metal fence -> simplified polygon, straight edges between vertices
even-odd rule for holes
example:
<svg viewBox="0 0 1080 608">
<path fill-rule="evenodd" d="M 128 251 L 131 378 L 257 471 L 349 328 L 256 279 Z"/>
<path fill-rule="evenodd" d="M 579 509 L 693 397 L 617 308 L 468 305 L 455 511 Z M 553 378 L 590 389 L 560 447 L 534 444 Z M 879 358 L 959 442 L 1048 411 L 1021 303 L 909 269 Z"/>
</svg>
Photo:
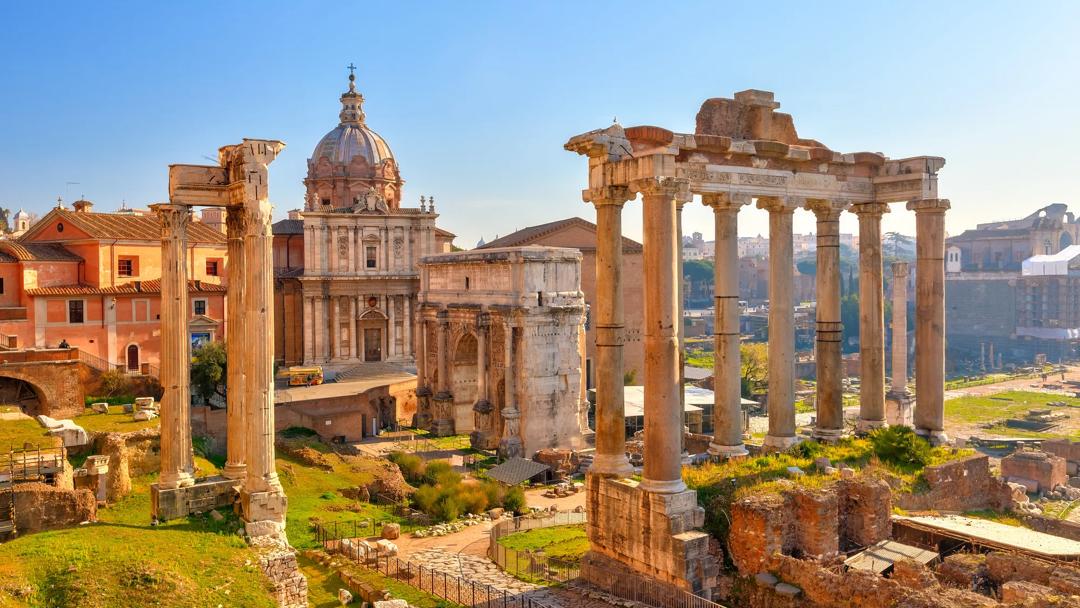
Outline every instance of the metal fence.
<svg viewBox="0 0 1080 608">
<path fill-rule="evenodd" d="M 534 529 L 570 525 L 578 525 L 586 523 L 586 514 L 582 512 L 559 512 L 541 517 L 526 516 L 500 521 L 493 526 L 490 532 L 488 557 L 503 570 L 516 576 L 558 583 L 568 582 L 580 576 L 580 565 L 575 562 L 548 557 L 541 552 L 511 549 L 499 543 L 499 539 L 511 534 Z"/>
<path fill-rule="evenodd" d="M 350 538 L 346 532 L 351 526 L 324 525 L 314 524 L 316 538 L 326 550 L 340 554 L 362 567 L 375 571 L 437 597 L 469 608 L 552 608 L 548 605 L 521 594 L 517 594 L 463 578 L 395 557 L 373 555 L 361 550 L 359 542 L 345 542 Z"/>
<path fill-rule="evenodd" d="M 631 576 L 624 573 L 610 571 L 602 573 L 592 572 L 588 582 L 593 588 L 610 595 L 655 607 L 672 608 L 725 608 L 720 604 L 695 595 L 677 587 L 657 580 L 639 576 Z"/>
</svg>

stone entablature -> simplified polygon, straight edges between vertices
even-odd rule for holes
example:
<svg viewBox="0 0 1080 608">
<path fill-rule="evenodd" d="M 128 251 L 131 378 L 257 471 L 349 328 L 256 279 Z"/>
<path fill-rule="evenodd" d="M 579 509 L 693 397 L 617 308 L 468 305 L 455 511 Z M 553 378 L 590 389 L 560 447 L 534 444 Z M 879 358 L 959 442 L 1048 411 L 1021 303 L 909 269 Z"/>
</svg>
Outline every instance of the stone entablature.
<svg viewBox="0 0 1080 608">
<path fill-rule="evenodd" d="M 505 455 L 530 455 L 543 448 L 584 448 L 587 429 L 582 370 L 584 297 L 580 289 L 580 252 L 572 249 L 545 247 L 520 247 L 428 256 L 421 261 L 418 379 L 418 422 L 441 434 L 470 432 L 476 448 L 499 449 Z"/>
</svg>

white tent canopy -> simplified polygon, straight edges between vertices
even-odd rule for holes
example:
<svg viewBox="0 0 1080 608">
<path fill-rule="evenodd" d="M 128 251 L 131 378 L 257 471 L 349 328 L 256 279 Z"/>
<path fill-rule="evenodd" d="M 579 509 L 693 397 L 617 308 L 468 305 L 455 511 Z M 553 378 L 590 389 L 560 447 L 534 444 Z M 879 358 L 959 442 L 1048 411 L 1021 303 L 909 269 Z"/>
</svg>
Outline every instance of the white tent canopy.
<svg viewBox="0 0 1080 608">
<path fill-rule="evenodd" d="M 1032 256 L 1022 262 L 1022 276 L 1063 276 L 1069 273 L 1070 262 L 1080 256 L 1080 245 L 1069 245 L 1056 254 Z"/>
</svg>

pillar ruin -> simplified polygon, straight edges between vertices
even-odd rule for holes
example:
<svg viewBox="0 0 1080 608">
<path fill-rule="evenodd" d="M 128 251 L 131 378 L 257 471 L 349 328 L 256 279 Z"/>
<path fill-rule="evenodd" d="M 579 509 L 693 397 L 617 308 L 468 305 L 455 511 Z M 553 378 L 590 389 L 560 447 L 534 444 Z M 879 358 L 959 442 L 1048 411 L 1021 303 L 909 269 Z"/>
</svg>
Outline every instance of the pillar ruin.
<svg viewBox="0 0 1080 608">
<path fill-rule="evenodd" d="M 226 217 L 228 268 L 226 335 L 227 361 L 242 361 L 248 344 L 247 332 L 244 327 L 245 307 L 245 265 L 244 244 L 248 221 L 247 210 L 239 206 L 227 208 Z M 242 480 L 246 478 L 246 464 L 247 452 L 245 427 L 247 419 L 244 369 L 239 365 L 227 366 L 226 388 L 227 406 L 227 426 L 226 463 L 222 474 L 229 479 Z"/>
<path fill-rule="evenodd" d="M 481 449 L 496 449 L 500 438 L 494 433 L 494 407 L 489 399 L 488 364 L 488 342 L 490 334 L 490 313 L 482 312 L 477 315 L 477 399 L 473 407 L 475 418 L 475 428 L 470 439 L 472 446 Z"/>
<path fill-rule="evenodd" d="M 624 310 L 622 298 L 622 268 L 623 264 L 622 207 L 633 196 L 627 187 L 609 187 L 594 191 L 586 190 L 583 197 L 595 206 L 597 231 L 595 324 L 597 362 L 595 366 L 596 392 L 595 430 L 596 450 L 590 472 L 607 476 L 621 478 L 629 476 L 634 472 L 625 454 L 625 431 L 623 351 Z"/>
<path fill-rule="evenodd" d="M 713 209 L 715 229 L 714 274 L 715 296 L 714 321 L 714 383 L 713 438 L 707 450 L 714 457 L 744 456 L 748 453 L 743 443 L 743 430 L 742 426 L 739 312 L 738 247 L 737 221 L 740 208 L 752 201 L 748 195 L 722 193 L 702 196 L 703 203 Z"/>
<path fill-rule="evenodd" d="M 912 399 L 907 387 L 908 376 L 907 367 L 907 285 L 909 273 L 908 262 L 896 261 L 891 264 L 893 281 L 892 286 L 892 372 L 890 389 L 886 396 L 886 415 L 888 424 L 908 426 L 912 425 L 911 408 Z"/>
<path fill-rule="evenodd" d="M 503 458 L 524 457 L 524 449 L 519 432 L 519 423 L 520 413 L 517 407 L 516 382 L 516 356 L 513 336 L 514 332 L 512 323 L 507 319 L 504 325 L 504 384 L 505 398 L 502 416 L 504 420 L 503 433 L 499 443 L 498 453 Z"/>
<path fill-rule="evenodd" d="M 681 492 L 687 489 L 682 479 L 681 439 L 683 432 L 683 415 L 680 398 L 681 388 L 678 384 L 679 372 L 679 338 L 676 300 L 679 292 L 676 284 L 681 246 L 677 241 L 676 199 L 687 183 L 676 178 L 658 178 L 642 181 L 636 185 L 643 198 L 645 324 L 645 393 L 644 436 L 646 449 L 643 477 L 640 487 L 645 491 L 664 494 Z"/>
<path fill-rule="evenodd" d="M 834 440 L 843 435 L 845 430 L 843 406 L 842 381 L 844 374 L 842 354 L 842 332 L 841 312 L 839 218 L 846 204 L 823 200 L 810 200 L 806 207 L 816 215 L 816 330 L 815 334 L 816 386 L 816 420 L 813 437 L 823 440 Z"/>
<path fill-rule="evenodd" d="M 797 443 L 794 404 L 794 357 L 795 351 L 793 311 L 794 307 L 793 294 L 794 272 L 793 247 L 793 213 L 798 203 L 786 197 L 759 197 L 758 208 L 769 211 L 769 272 L 768 389 L 767 404 L 769 428 L 763 444 L 766 449 L 783 450 Z"/>
<path fill-rule="evenodd" d="M 946 443 L 948 438 L 944 430 L 944 403 L 945 315 L 944 301 L 945 281 L 944 261 L 945 239 L 944 213 L 951 207 L 947 199 L 923 199 L 910 201 L 906 207 L 916 213 L 916 283 L 915 287 L 916 309 L 916 386 L 914 422 L 917 433 L 926 437 L 934 444 Z"/>
<path fill-rule="evenodd" d="M 857 432 L 865 433 L 885 425 L 884 311 L 883 292 L 883 272 L 881 230 L 881 217 L 889 210 L 886 203 L 859 203 L 852 207 L 859 220 L 859 285 L 860 397 L 860 407 Z"/>
<path fill-rule="evenodd" d="M 161 383 L 164 389 L 161 406 L 161 431 L 160 444 L 161 470 L 158 486 L 167 490 L 188 487 L 194 484 L 194 458 L 191 440 L 190 405 L 190 339 L 188 334 L 189 306 L 186 254 L 187 250 L 187 230 L 191 220 L 190 208 L 184 205 L 160 204 L 152 207 L 162 222 L 161 353 Z"/>
<path fill-rule="evenodd" d="M 433 398 L 434 405 L 432 414 L 433 418 L 431 432 L 437 436 L 449 436 L 454 434 L 454 428 L 453 397 L 450 390 L 449 371 L 450 361 L 449 346 L 449 314 L 446 310 L 441 310 L 437 314 L 437 391 Z"/>
</svg>

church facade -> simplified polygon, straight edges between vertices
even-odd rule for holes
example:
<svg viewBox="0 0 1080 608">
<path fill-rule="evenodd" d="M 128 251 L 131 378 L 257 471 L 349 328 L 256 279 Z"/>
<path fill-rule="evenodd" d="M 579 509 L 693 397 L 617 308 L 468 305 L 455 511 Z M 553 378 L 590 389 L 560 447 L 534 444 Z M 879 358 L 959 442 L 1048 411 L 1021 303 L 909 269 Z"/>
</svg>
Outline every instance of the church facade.
<svg viewBox="0 0 1080 608">
<path fill-rule="evenodd" d="M 422 257 L 450 251 L 453 234 L 437 228 L 434 198 L 420 197 L 420 207 L 402 206 L 404 181 L 386 140 L 366 126 L 362 95 L 356 89 L 354 75 L 349 76 L 349 89 L 341 97 L 340 123 L 318 142 L 308 163 L 305 207 L 274 225 L 274 260 L 276 280 L 276 359 L 284 365 L 317 364 L 340 370 L 362 362 L 395 362 L 407 365 L 415 364 L 419 274 L 417 265 Z"/>
</svg>

